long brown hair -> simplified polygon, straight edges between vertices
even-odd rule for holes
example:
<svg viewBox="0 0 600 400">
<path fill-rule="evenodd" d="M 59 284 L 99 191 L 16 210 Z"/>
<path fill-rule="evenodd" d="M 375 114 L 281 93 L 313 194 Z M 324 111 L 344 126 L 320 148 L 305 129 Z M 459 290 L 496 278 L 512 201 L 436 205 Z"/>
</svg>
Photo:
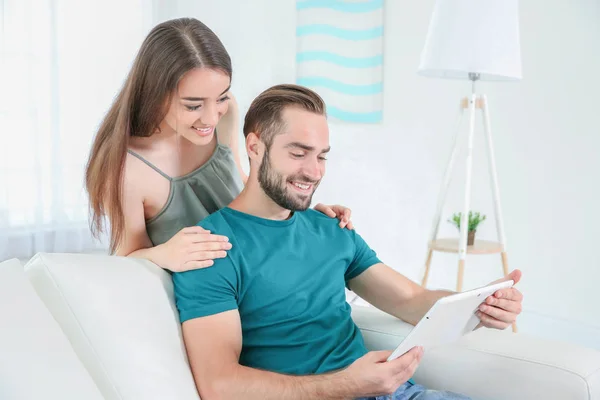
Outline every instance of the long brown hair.
<svg viewBox="0 0 600 400">
<path fill-rule="evenodd" d="M 89 197 L 90 227 L 96 239 L 104 230 L 104 217 L 107 216 L 110 227 L 110 252 L 114 253 L 123 237 L 125 226 L 122 204 L 123 171 L 130 136 L 148 137 L 158 130 L 159 125 L 168 111 L 168 106 L 182 76 L 192 69 L 202 67 L 220 70 L 232 76 L 231 60 L 223 45 L 214 32 L 198 20 L 190 18 L 182 18 L 164 22 L 154 27 L 143 42 L 124 84 L 104 118 L 95 137 L 86 168 L 85 177 L 86 190 Z"/>
</svg>

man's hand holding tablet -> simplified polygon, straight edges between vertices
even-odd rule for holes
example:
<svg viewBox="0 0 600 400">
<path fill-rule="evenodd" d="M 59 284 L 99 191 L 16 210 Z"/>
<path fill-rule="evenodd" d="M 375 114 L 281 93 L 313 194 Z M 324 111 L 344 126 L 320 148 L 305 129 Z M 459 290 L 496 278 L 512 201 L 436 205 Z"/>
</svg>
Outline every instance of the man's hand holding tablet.
<svg viewBox="0 0 600 400">
<path fill-rule="evenodd" d="M 425 315 L 388 358 L 388 362 L 395 359 L 417 346 L 423 347 L 425 351 L 429 348 L 455 341 L 473 330 L 483 326 L 496 329 L 504 329 L 514 323 L 521 310 L 522 293 L 513 286 L 520 281 L 521 273 L 518 269 L 507 276 L 481 288 L 454 294 L 438 299 Z"/>
</svg>

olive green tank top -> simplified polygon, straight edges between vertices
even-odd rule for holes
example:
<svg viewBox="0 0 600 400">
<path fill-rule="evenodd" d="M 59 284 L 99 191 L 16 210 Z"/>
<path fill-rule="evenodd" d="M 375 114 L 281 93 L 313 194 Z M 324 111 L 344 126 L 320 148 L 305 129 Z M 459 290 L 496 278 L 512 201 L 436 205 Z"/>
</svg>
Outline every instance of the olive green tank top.
<svg viewBox="0 0 600 400">
<path fill-rule="evenodd" d="M 181 177 L 171 177 L 142 157 L 129 149 L 128 152 L 142 161 L 161 175 L 170 182 L 170 192 L 166 203 L 157 215 L 146 221 L 147 234 L 155 246 L 166 242 L 183 228 L 195 225 L 209 215 L 229 204 L 241 191 L 243 187 L 243 182 L 236 165 L 232 151 L 228 146 L 218 143 L 212 155 L 207 162 L 195 170 Z"/>
</svg>

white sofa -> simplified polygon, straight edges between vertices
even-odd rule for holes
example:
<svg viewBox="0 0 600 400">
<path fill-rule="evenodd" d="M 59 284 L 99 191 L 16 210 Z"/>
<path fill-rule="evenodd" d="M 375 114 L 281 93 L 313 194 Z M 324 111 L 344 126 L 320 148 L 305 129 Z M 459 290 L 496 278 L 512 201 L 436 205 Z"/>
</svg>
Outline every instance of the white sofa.
<svg viewBox="0 0 600 400">
<path fill-rule="evenodd" d="M 0 263 L 0 400 L 52 399 L 195 400 L 199 399 L 187 361 L 174 302 L 170 276 L 150 262 L 119 257 L 78 254 L 38 254 L 24 266 L 16 259 Z M 475 399 L 521 399 L 600 400 L 600 352 L 564 343 L 553 342 L 505 331 L 482 330 L 466 335 L 460 342 L 428 351 L 413 379 L 432 388 L 441 388 L 463 393 Z M 352 314 L 370 349 L 392 349 L 409 330 L 410 326 L 374 309 L 355 306 Z"/>
</svg>

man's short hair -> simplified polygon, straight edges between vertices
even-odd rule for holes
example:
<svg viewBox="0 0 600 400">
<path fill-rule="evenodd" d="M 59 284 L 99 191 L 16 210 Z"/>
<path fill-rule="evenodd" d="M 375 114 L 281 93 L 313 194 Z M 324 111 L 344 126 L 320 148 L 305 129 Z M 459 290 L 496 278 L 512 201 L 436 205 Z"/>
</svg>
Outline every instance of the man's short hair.
<svg viewBox="0 0 600 400">
<path fill-rule="evenodd" d="M 252 102 L 246 115 L 243 129 L 245 138 L 252 132 L 258 135 L 269 149 L 276 134 L 282 134 L 285 126 L 281 116 L 283 110 L 287 107 L 296 107 L 307 111 L 326 116 L 326 107 L 322 98 L 315 92 L 305 87 L 292 84 L 280 84 L 272 87 L 264 91 Z"/>
</svg>

